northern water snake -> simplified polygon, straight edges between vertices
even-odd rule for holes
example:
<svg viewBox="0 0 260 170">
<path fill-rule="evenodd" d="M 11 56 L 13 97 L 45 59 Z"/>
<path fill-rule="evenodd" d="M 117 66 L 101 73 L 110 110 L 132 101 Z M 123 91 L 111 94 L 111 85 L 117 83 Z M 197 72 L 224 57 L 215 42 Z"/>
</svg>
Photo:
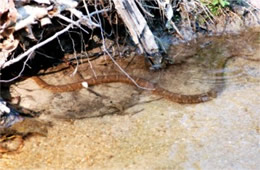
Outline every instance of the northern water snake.
<svg viewBox="0 0 260 170">
<path fill-rule="evenodd" d="M 204 93 L 191 95 L 186 95 L 172 92 L 165 89 L 159 86 L 144 79 L 133 76 L 130 77 L 138 84 L 138 85 L 146 88 L 151 89 L 152 93 L 163 97 L 173 102 L 175 102 L 183 104 L 192 104 L 204 102 L 208 101 L 216 97 L 218 92 L 219 92 L 219 87 L 218 89 L 215 87 L 208 91 Z M 98 76 L 94 78 L 85 79 L 81 81 L 69 84 L 63 85 L 52 85 L 45 82 L 45 81 L 40 78 L 35 76 L 31 78 L 39 85 L 39 86 L 50 91 L 54 93 L 59 93 L 64 92 L 75 91 L 80 89 L 83 88 L 82 82 L 87 82 L 89 86 L 91 86 L 106 83 L 119 82 L 134 85 L 134 82 L 125 76 L 123 75 L 108 75 L 106 76 Z M 215 73 L 218 74 L 223 74 L 221 73 Z"/>
<path fill-rule="evenodd" d="M 219 71 L 214 74 L 215 80 L 214 86 L 208 91 L 203 93 L 197 94 L 186 95 L 169 91 L 161 87 L 156 84 L 152 83 L 147 80 L 138 77 L 132 76 L 131 77 L 138 85 L 151 90 L 153 94 L 158 95 L 167 99 L 173 102 L 184 104 L 192 104 L 205 102 L 217 97 L 218 94 L 223 90 L 225 85 L 224 78 L 224 69 L 227 62 L 230 59 L 238 55 L 233 55 L 221 59 L 214 68 Z M 52 92 L 57 93 L 73 91 L 79 90 L 83 87 L 82 83 L 87 82 L 89 86 L 91 86 L 106 83 L 119 82 L 128 84 L 135 85 L 135 83 L 127 77 L 123 75 L 108 75 L 104 76 L 99 76 L 87 79 L 82 80 L 74 83 L 62 85 L 52 85 L 47 83 L 43 80 L 36 76 L 31 77 L 39 86 Z"/>
<path fill-rule="evenodd" d="M 173 102 L 184 104 L 194 104 L 199 103 L 206 102 L 215 98 L 216 98 L 219 93 L 223 90 L 225 85 L 224 78 L 224 69 L 227 62 L 230 59 L 238 55 L 231 55 L 231 56 L 221 59 L 215 67 L 218 71 L 214 74 L 215 80 L 214 86 L 206 92 L 198 94 L 194 94 L 188 95 L 177 93 L 172 92 L 165 89 L 156 84 L 152 83 L 147 80 L 138 77 L 132 76 L 131 77 L 138 85 L 151 90 L 152 94 L 158 95 L 167 99 Z M 98 84 L 118 82 L 128 84 L 135 85 L 135 83 L 127 77 L 123 75 L 107 75 L 105 76 L 99 76 L 87 79 L 82 80 L 77 82 L 63 85 L 53 85 L 49 84 L 39 77 L 33 75 L 32 79 L 41 87 L 55 93 L 67 92 L 79 90 L 83 88 L 82 82 L 87 82 L 88 86 L 98 85 Z"/>
<path fill-rule="evenodd" d="M 214 74 L 215 80 L 214 86 L 211 89 L 204 93 L 190 95 L 186 95 L 169 91 L 161 87 L 156 84 L 152 83 L 147 80 L 138 77 L 132 76 L 131 77 L 138 85 L 148 89 L 151 89 L 152 93 L 158 95 L 167 99 L 173 102 L 184 104 L 192 104 L 205 102 L 217 97 L 219 93 L 223 90 L 225 86 L 224 69 L 226 64 L 231 58 L 236 57 L 241 57 L 241 56 L 234 54 L 227 57 L 224 57 L 218 61 L 216 67 L 215 65 L 216 73 Z M 83 88 L 82 82 L 87 82 L 89 86 L 91 86 L 106 83 L 119 82 L 128 84 L 135 85 L 135 83 L 127 77 L 123 75 L 107 75 L 105 76 L 98 76 L 94 78 L 85 79 L 78 82 L 73 83 L 64 85 L 52 85 L 47 83 L 43 80 L 37 76 L 33 76 L 32 79 L 41 87 L 55 93 L 74 91 Z M 259 59 L 255 59 L 242 57 L 244 59 L 251 61 L 260 61 Z"/>
</svg>

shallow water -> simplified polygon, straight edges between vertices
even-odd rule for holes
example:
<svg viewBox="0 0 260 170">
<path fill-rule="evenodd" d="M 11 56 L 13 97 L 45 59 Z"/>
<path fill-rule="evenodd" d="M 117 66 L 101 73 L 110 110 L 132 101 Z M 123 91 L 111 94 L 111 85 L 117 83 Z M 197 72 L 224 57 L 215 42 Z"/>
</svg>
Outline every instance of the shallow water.
<svg viewBox="0 0 260 170">
<path fill-rule="evenodd" d="M 146 78 L 172 91 L 188 94 L 197 94 L 208 90 L 216 86 L 223 87 L 219 96 L 211 101 L 199 104 L 185 105 L 174 103 L 153 95 L 149 91 L 141 92 L 134 87 L 117 83 L 95 87 L 91 89 L 106 96 L 106 100 L 98 97 L 84 88 L 78 92 L 58 94 L 54 95 L 36 86 L 32 81 L 28 80 L 13 87 L 13 91 L 21 95 L 22 99 L 21 104 L 28 108 L 44 110 L 39 120 L 52 122 L 52 127 L 48 128 L 47 137 L 35 136 L 26 140 L 23 148 L 19 153 L 2 155 L 0 159 L 0 168 L 45 168 L 49 169 L 62 168 L 120 169 L 124 168 L 133 169 L 256 169 L 260 166 L 260 74 L 260 30 L 251 31 L 238 35 L 229 35 L 218 37 L 204 37 L 189 43 L 170 47 L 170 53 L 176 64 L 165 70 L 152 73 L 142 68 L 139 59 L 125 70 L 133 74 Z M 224 67 L 218 66 L 229 59 Z M 219 77 L 219 73 L 223 73 L 224 77 Z"/>
<path fill-rule="evenodd" d="M 184 45 L 180 45 L 180 50 L 177 45 L 170 47 L 169 53 L 173 56 L 174 60 L 183 60 L 183 58 L 186 58 L 185 62 L 188 68 L 184 70 L 186 75 L 178 74 L 180 75 L 174 75 L 175 79 L 178 79 L 178 82 L 185 80 L 188 85 L 192 88 L 193 84 L 199 83 L 199 86 L 203 86 L 207 89 L 207 86 L 224 85 L 224 84 L 241 86 L 242 85 L 259 84 L 260 73 L 259 72 L 259 64 L 260 60 L 258 55 L 260 47 L 260 33 L 257 31 L 249 32 L 237 35 L 227 35 L 216 37 L 204 37 Z M 176 66 L 173 66 L 172 70 L 176 69 Z M 177 56 L 173 54 L 181 54 Z M 170 74 L 174 74 L 174 70 L 173 72 Z M 200 45 L 205 44 L 207 45 Z"/>
</svg>

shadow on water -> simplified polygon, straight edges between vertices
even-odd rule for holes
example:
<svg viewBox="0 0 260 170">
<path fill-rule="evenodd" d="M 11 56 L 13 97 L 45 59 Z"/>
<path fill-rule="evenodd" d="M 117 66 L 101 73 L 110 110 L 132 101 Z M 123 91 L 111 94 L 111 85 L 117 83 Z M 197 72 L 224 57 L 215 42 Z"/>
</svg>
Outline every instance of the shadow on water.
<svg viewBox="0 0 260 170">
<path fill-rule="evenodd" d="M 163 78 L 164 82 L 167 80 L 175 79 L 174 81 L 179 83 L 180 87 L 174 84 L 174 88 L 180 88 L 181 93 L 187 91 L 198 92 L 204 91 L 207 89 L 219 88 L 218 91 L 224 90 L 225 84 L 229 86 L 237 86 L 237 87 L 256 84 L 260 83 L 260 31 L 249 31 L 244 33 L 236 35 L 226 35 L 214 37 L 203 37 L 186 44 L 170 46 L 169 51 L 169 57 L 171 57 L 175 63 L 182 63 L 184 66 L 174 66 L 164 73 L 171 75 L 175 75 L 169 77 L 166 75 L 167 78 Z M 194 91 L 190 90 L 194 88 Z"/>
</svg>

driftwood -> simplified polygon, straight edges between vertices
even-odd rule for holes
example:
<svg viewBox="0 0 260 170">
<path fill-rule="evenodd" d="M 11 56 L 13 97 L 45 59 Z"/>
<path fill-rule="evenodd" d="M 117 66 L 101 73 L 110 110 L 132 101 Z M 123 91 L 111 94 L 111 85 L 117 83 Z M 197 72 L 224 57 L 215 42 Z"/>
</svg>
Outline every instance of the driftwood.
<svg viewBox="0 0 260 170">
<path fill-rule="evenodd" d="M 0 18 L 2 20 L 0 24 L 0 40 L 3 40 L 0 44 L 0 70 L 22 60 L 24 58 L 28 57 L 29 53 L 28 51 L 33 51 L 36 49 L 29 49 L 22 54 L 15 56 L 10 59 L 7 59 L 18 46 L 20 40 L 14 37 L 13 33 L 25 28 L 29 38 L 35 40 L 31 29 L 31 25 L 39 23 L 42 27 L 48 24 L 51 24 L 54 18 L 58 18 L 67 22 L 73 26 L 80 27 L 85 33 L 89 33 L 80 26 L 83 25 L 89 27 L 87 28 L 93 29 L 98 27 L 102 30 L 101 25 L 94 17 L 101 13 L 113 10 L 111 8 L 106 8 L 89 13 L 86 5 L 84 5 L 87 15 L 75 8 L 79 5 L 79 0 L 52 0 L 51 2 L 48 0 L 34 1 L 39 3 L 39 5 L 21 4 L 14 4 L 13 0 L 8 1 L 4 0 L 4 4 L 0 10 L 0 17 L 5 15 L 7 16 L 4 20 Z M 157 54 L 159 50 L 154 37 L 144 17 L 138 8 L 134 0 L 113 0 L 117 12 L 121 17 L 129 32 L 134 42 L 139 48 L 141 53 L 146 53 L 149 55 Z M 69 11 L 76 20 L 70 19 L 60 13 L 63 11 Z M 39 44 L 37 48 L 41 47 Z"/>
<path fill-rule="evenodd" d="M 40 21 L 41 26 L 48 24 L 52 24 L 50 19 L 54 17 L 58 17 L 64 20 L 66 19 L 70 21 L 70 23 L 80 27 L 80 24 L 65 17 L 60 17 L 60 13 L 66 10 L 71 11 L 72 14 L 76 13 L 78 14 L 74 16 L 78 16 L 82 13 L 76 11 L 75 8 L 78 4 L 78 2 L 73 0 L 65 0 L 53 1 L 54 3 L 52 4 L 47 0 L 40 1 L 41 4 L 44 3 L 45 7 L 41 6 L 29 5 L 16 4 L 17 8 L 15 6 L 12 0 L 8 2 L 7 0 L 4 8 L 0 10 L 0 15 L 7 15 L 7 17 L 0 26 L 0 38 L 3 42 L 0 45 L 0 70 L 15 63 L 21 60 L 29 55 L 29 53 L 25 54 L 21 54 L 18 56 L 8 60 L 8 58 L 17 47 L 19 43 L 19 39 L 15 39 L 13 35 L 14 32 L 26 28 L 27 32 L 32 35 L 29 37 L 34 37 L 30 30 L 31 30 L 31 25 L 36 24 Z M 83 18 L 81 14 L 80 18 L 83 24 L 81 25 L 87 25 L 93 29 L 96 25 L 87 18 Z"/>
<path fill-rule="evenodd" d="M 159 52 L 158 47 L 155 41 L 155 39 L 145 19 L 139 10 L 135 2 L 135 0 L 113 0 L 116 9 L 118 14 L 120 15 L 124 23 L 128 29 L 135 44 L 137 44 L 142 53 L 145 52 L 149 54 L 153 54 Z"/>
</svg>

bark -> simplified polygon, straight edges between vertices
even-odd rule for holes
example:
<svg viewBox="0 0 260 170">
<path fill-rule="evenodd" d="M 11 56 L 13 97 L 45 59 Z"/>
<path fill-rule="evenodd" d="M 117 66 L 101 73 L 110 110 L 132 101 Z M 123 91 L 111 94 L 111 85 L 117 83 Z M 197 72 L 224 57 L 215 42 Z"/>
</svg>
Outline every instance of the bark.
<svg viewBox="0 0 260 170">
<path fill-rule="evenodd" d="M 139 10 L 135 2 L 135 0 L 113 0 L 116 9 L 118 14 L 121 16 L 122 20 L 126 26 L 129 31 L 132 38 L 134 42 L 139 48 L 142 53 L 145 52 L 151 55 L 152 55 L 159 52 L 158 47 L 155 41 L 155 39 L 144 17 Z"/>
</svg>

